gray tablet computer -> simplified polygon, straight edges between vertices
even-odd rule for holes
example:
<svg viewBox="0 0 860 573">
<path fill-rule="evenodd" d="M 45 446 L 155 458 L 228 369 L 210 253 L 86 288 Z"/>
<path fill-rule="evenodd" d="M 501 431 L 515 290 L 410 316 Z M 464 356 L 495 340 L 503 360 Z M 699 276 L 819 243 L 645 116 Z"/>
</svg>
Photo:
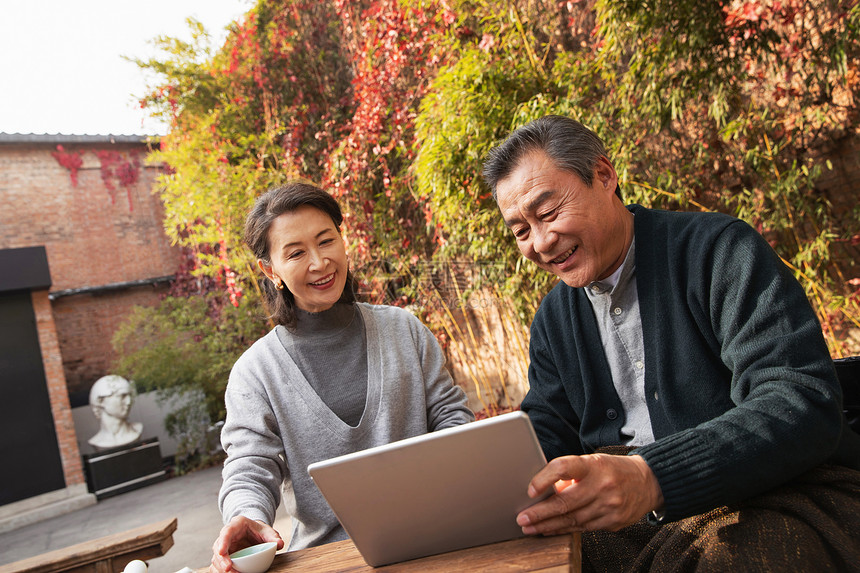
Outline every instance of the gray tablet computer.
<svg viewBox="0 0 860 573">
<path fill-rule="evenodd" d="M 536 501 L 527 496 L 527 487 L 532 477 L 545 465 L 546 461 L 527 415 L 521 412 L 513 412 L 311 464 L 308 471 L 368 565 L 378 566 L 479 545 L 512 539 L 524 535 L 515 520 L 518 513 Z"/>
</svg>

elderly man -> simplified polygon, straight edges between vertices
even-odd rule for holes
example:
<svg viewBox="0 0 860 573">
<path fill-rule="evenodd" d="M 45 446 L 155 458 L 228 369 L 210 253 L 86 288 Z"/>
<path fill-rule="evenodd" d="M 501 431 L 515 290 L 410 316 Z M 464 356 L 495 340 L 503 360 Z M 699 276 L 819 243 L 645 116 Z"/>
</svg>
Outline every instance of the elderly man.
<svg viewBox="0 0 860 573">
<path fill-rule="evenodd" d="M 860 437 L 848 430 L 841 407 L 841 393 L 819 324 L 802 289 L 762 237 L 742 221 L 722 214 L 664 212 L 621 203 L 616 172 L 598 136 L 574 120 L 549 115 L 514 131 L 484 162 L 484 177 L 523 255 L 562 280 L 544 299 L 531 327 L 529 392 L 523 402 L 550 463 L 530 483 L 531 496 L 555 486 L 555 495 L 522 512 L 516 519 L 527 535 L 583 531 L 585 567 L 597 570 L 828 570 L 853 570 L 860 561 Z"/>
</svg>

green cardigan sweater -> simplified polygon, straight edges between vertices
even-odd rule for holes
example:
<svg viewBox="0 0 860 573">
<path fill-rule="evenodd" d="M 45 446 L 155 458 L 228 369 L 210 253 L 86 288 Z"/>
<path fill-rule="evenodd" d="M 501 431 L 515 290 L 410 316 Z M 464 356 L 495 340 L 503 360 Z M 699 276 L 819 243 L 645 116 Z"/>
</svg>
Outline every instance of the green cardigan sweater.
<svg viewBox="0 0 860 573">
<path fill-rule="evenodd" d="M 860 436 L 848 430 L 841 407 L 841 392 L 819 323 L 802 289 L 765 240 L 745 222 L 720 214 L 666 212 L 630 205 L 634 215 L 636 277 L 645 349 L 645 394 L 656 441 L 632 451 L 646 459 L 662 487 L 667 520 L 679 519 L 741 500 L 774 487 L 819 464 L 829 462 L 860 469 Z M 544 299 L 532 324 L 529 377 L 531 389 L 521 405 L 530 417 L 547 457 L 588 453 L 601 446 L 622 444 L 623 407 L 614 389 L 593 311 L 584 291 L 559 283 Z"/>
</svg>

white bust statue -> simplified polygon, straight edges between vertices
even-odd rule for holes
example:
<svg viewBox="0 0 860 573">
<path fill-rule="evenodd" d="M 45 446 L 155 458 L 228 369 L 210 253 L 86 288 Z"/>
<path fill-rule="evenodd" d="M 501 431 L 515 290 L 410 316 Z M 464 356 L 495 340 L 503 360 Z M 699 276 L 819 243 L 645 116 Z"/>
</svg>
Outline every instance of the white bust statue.
<svg viewBox="0 0 860 573">
<path fill-rule="evenodd" d="M 134 398 L 134 390 L 132 384 L 126 379 L 116 375 L 108 375 L 97 380 L 91 388 L 89 399 L 90 406 L 95 416 L 100 421 L 100 428 L 97 434 L 88 440 L 89 444 L 97 448 L 112 448 L 133 442 L 139 439 L 142 429 L 142 423 L 131 423 L 127 420 Z"/>
</svg>

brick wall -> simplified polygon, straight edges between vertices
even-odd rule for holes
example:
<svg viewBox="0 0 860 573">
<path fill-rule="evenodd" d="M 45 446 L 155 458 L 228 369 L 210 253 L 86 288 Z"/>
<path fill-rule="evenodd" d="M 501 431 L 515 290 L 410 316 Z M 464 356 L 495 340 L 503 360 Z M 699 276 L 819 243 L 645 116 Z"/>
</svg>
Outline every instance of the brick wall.
<svg viewBox="0 0 860 573">
<path fill-rule="evenodd" d="M 168 276 L 174 273 L 178 264 L 178 250 L 171 246 L 162 228 L 163 206 L 152 192 L 158 168 L 144 165 L 147 149 L 143 143 L 110 143 L 106 137 L 103 141 L 78 144 L 63 142 L 65 152 L 80 152 L 83 162 L 77 174 L 77 185 L 73 185 L 69 171 L 52 156 L 58 143 L 49 136 L 42 136 L 44 141 L 0 145 L 0 196 L 4 202 L 0 214 L 0 249 L 45 245 L 52 280 L 51 293 L 64 292 Z M 73 294 L 53 299 L 52 305 L 67 388 L 72 396 L 85 396 L 94 381 L 109 372 L 114 356 L 110 343 L 113 332 L 134 305 L 155 305 L 164 287 L 139 286 L 100 294 Z M 137 182 L 124 188 L 116 177 L 108 179 L 116 189 L 113 193 L 102 179 L 102 161 L 97 153 L 111 151 L 128 163 L 136 157 L 140 163 Z"/>
<path fill-rule="evenodd" d="M 139 180 L 130 189 L 130 202 L 125 189 L 118 189 L 113 197 L 102 181 L 100 163 L 94 153 L 98 148 L 82 148 L 84 164 L 78 174 L 78 185 L 73 187 L 69 172 L 51 156 L 52 146 L 38 148 L 0 149 L 0 189 L 3 193 L 4 208 L 0 214 L 0 243 L 4 248 L 40 245 L 46 245 L 53 283 L 51 291 L 112 283 L 172 274 L 176 266 L 176 253 L 165 237 L 162 226 L 163 208 L 152 192 L 157 168 L 141 166 Z M 124 145 L 117 150 L 127 154 L 136 148 Z M 137 151 L 144 151 L 143 146 L 138 146 Z"/>
<path fill-rule="evenodd" d="M 67 391 L 62 359 L 56 330 L 47 290 L 32 291 L 31 296 L 48 389 L 49 398 L 59 447 L 66 487 L 85 483 L 82 461 L 79 451 L 69 398 Z"/>
<path fill-rule="evenodd" d="M 87 403 L 89 387 L 100 377 L 110 373 L 110 368 L 115 356 L 111 342 L 113 335 L 135 305 L 146 306 L 155 303 L 166 287 L 143 286 L 121 291 L 99 294 L 70 296 L 57 299 L 53 303 L 54 316 L 58 325 L 60 346 L 62 350 L 64 368 L 69 391 L 75 401 L 74 407 Z"/>
</svg>

